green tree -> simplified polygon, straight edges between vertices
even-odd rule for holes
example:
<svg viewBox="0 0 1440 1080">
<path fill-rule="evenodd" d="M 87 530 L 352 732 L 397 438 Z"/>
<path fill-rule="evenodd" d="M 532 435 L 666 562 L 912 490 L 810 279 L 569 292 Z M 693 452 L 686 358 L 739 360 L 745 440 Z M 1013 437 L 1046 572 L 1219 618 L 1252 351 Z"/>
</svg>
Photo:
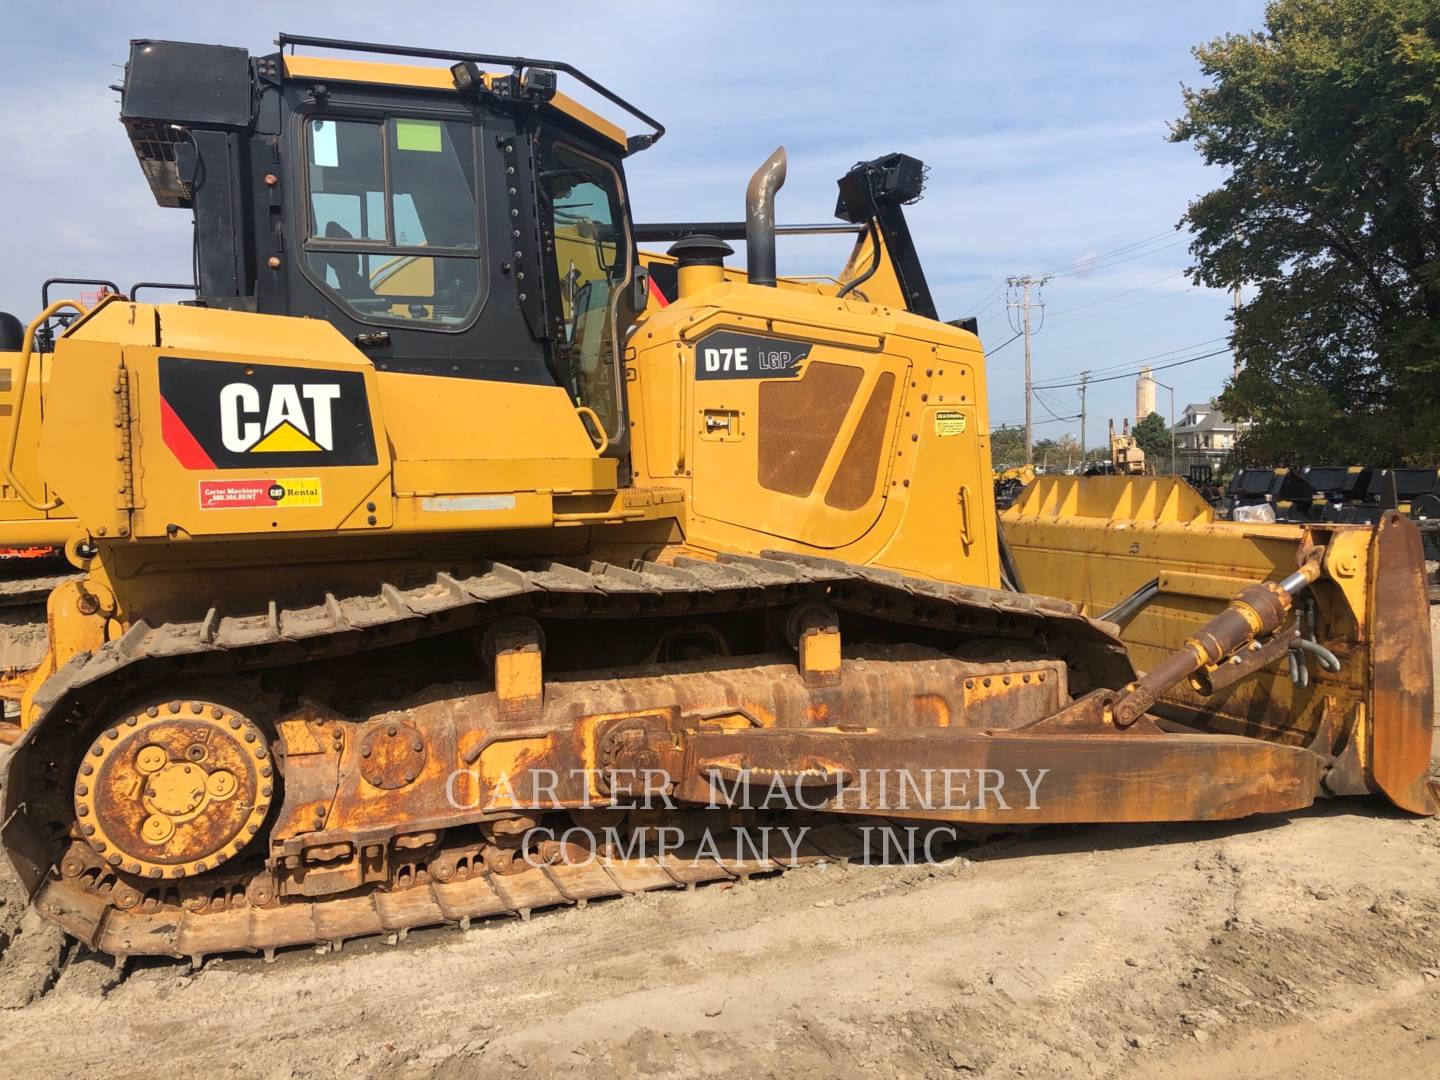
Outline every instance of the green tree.
<svg viewBox="0 0 1440 1080">
<path fill-rule="evenodd" d="M 1240 465 L 1342 462 L 1435 464 L 1440 457 L 1440 5 L 1433 0 L 1276 0 L 1267 7 L 1263 31 L 1226 35 L 1194 50 L 1210 86 L 1184 92 L 1185 115 L 1171 127 L 1171 141 L 1193 143 L 1207 163 L 1227 170 L 1221 186 L 1192 202 L 1183 222 L 1193 230 L 1194 281 L 1226 290 L 1244 282 L 1256 291 L 1234 319 L 1233 343 L 1244 368 L 1226 387 L 1219 404 L 1228 417 L 1251 422 L 1232 455 Z"/>
<path fill-rule="evenodd" d="M 995 469 L 1004 469 L 1025 463 L 1024 427 L 1002 425 L 990 432 L 992 464 Z"/>
<path fill-rule="evenodd" d="M 1157 473 L 1166 473 L 1170 472 L 1172 443 L 1171 431 L 1160 414 L 1152 411 L 1135 425 L 1132 431 L 1137 443 L 1145 453 L 1147 466 Z"/>
</svg>

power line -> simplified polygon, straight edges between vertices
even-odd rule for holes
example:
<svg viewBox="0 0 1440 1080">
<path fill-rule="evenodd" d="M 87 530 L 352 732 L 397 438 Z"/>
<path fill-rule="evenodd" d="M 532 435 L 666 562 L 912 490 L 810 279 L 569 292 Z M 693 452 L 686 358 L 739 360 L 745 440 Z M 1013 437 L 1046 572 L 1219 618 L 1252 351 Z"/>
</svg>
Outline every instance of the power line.
<svg viewBox="0 0 1440 1080">
<path fill-rule="evenodd" d="M 1215 338 L 1168 350 L 1130 361 L 1123 362 L 1089 370 L 1094 374 L 1105 374 L 1170 356 L 1210 345 L 1220 341 L 1229 340 L 1224 335 Z M 1039 389 L 1055 389 L 1078 385 L 1078 382 L 1064 381 L 1055 383 L 1037 384 Z M 1072 375 L 1060 376 L 1062 380 L 1077 378 L 1081 373 L 1077 372 Z"/>
<path fill-rule="evenodd" d="M 988 292 L 981 297 L 974 305 L 970 305 L 970 310 L 977 311 L 988 305 L 995 297 L 1003 295 L 1003 291 L 1006 286 L 1005 282 L 1001 281 Z"/>
<path fill-rule="evenodd" d="M 1150 297 L 1105 310 L 1071 317 L 1066 317 L 1057 313 L 1059 320 L 1066 323 L 1102 317 L 1112 316 L 1117 312 L 1126 310 L 1136 307 L 1172 299 L 1186 295 L 1197 290 L 1199 286 L 1192 286 L 1182 290 L 1164 293 L 1158 296 Z"/>
<path fill-rule="evenodd" d="M 1148 237 L 1092 257 L 1079 259 L 1039 272 L 1043 274 L 1059 274 L 1079 265 L 1109 258 L 1116 255 L 1122 254 L 1164 238 L 1173 235 L 1174 229 L 1167 229 Z"/>
<path fill-rule="evenodd" d="M 1167 244 L 1161 245 L 1121 257 L 1109 259 L 1102 262 L 1098 258 L 1078 266 L 1072 270 L 1057 272 L 1048 276 L 1057 278 L 1073 276 L 1110 268 L 1137 259 L 1146 257 L 1161 252 L 1188 242 L 1188 237 L 1183 237 Z"/>
<path fill-rule="evenodd" d="M 987 359 L 995 354 L 1009 344 L 1018 339 L 1021 335 L 1018 333 L 1015 334 L 1000 345 L 989 350 L 984 354 Z"/>
<path fill-rule="evenodd" d="M 1033 426 L 1038 426 L 1056 423 L 1072 422 L 1079 419 L 1079 414 L 1071 416 L 1063 416 L 1052 419 L 1044 419 L 1033 421 Z M 1015 421 L 1003 422 L 999 424 L 992 424 L 991 429 L 992 432 L 999 427 L 1013 427 L 1018 428 L 1023 427 L 1023 421 Z"/>
<path fill-rule="evenodd" d="M 1037 391 L 1035 396 L 1045 410 L 1055 419 L 1060 419 L 1059 415 L 1051 405 L 1045 400 L 1044 396 Z M 1057 407 L 1065 407 L 1062 405 Z"/>
<path fill-rule="evenodd" d="M 1054 312 L 1051 317 L 1058 317 L 1076 311 L 1096 306 L 1147 289 L 1183 274 L 1184 270 L 1178 270 L 1145 285 L 1135 287 L 1101 298 Z"/>
<path fill-rule="evenodd" d="M 1055 276 L 1068 276 L 1104 268 L 1176 246 L 1186 240 L 1184 236 L 1167 244 L 1146 248 L 1158 241 L 1174 235 L 1174 229 L 1167 229 L 1153 235 L 1096 255 L 1078 259 L 1029 275 L 1034 277 Z M 1001 281 L 967 308 L 974 314 L 987 307 L 1003 292 L 1008 282 Z"/>
<path fill-rule="evenodd" d="M 1214 350 L 1210 352 L 1160 365 L 1151 365 L 1151 371 L 1160 371 L 1188 364 L 1213 357 L 1228 354 L 1231 350 L 1227 349 Z M 1138 369 L 1102 378 L 1094 378 L 1087 380 L 1090 385 L 1098 383 L 1138 377 L 1141 373 Z M 1073 387 L 1081 385 L 1077 382 L 1051 385 L 1052 389 Z"/>
</svg>

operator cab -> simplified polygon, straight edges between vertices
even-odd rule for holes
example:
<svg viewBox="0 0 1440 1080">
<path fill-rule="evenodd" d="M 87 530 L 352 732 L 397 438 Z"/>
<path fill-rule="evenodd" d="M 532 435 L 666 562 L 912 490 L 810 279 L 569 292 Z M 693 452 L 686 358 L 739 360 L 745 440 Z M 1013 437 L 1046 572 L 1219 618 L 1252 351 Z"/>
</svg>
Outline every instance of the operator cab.
<svg viewBox="0 0 1440 1080">
<path fill-rule="evenodd" d="M 636 255 L 623 172 L 623 157 L 653 143 L 663 127 L 565 63 L 282 36 L 278 53 L 253 58 L 245 49 L 151 40 L 133 41 L 122 90 L 122 117 L 158 203 L 194 211 L 198 300 L 207 306 L 324 319 L 357 345 L 383 371 L 438 377 L 565 386 L 611 457 L 626 454 L 620 347 L 647 296 Z M 560 70 L 653 128 L 633 137 L 555 89 Z M 296 54 L 296 47 L 446 60 L 450 67 Z"/>
</svg>

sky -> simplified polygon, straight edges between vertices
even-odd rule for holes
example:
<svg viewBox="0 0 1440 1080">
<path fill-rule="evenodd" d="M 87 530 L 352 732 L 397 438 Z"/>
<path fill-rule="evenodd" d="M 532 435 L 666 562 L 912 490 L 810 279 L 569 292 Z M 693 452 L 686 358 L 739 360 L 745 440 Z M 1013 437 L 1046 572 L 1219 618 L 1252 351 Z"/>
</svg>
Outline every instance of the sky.
<svg viewBox="0 0 1440 1080">
<path fill-rule="evenodd" d="M 1052 271 L 1032 347 L 1036 400 L 1034 438 L 1079 433 L 1076 374 L 1124 376 L 1090 385 L 1087 443 L 1102 443 L 1107 421 L 1134 413 L 1134 371 L 1147 360 L 1158 366 L 1225 348 L 1231 295 L 1191 286 L 1187 237 L 1175 230 L 1190 200 L 1223 181 L 1188 144 L 1169 144 L 1166 125 L 1182 112 L 1181 85 L 1203 83 L 1190 48 L 1221 34 L 1259 28 L 1262 0 L 1208 0 L 1204 4 L 1066 3 L 753 3 L 748 0 L 694 0 L 690 3 L 526 3 L 289 4 L 57 3 L 27 12 L 27 30 L 0 40 L 0 132 L 8 149 L 0 178 L 7 257 L 0 261 L 0 308 L 27 320 L 39 309 L 41 281 L 60 276 L 177 281 L 189 278 L 189 214 L 155 206 L 118 120 L 117 84 L 131 38 L 165 38 L 242 46 L 257 55 L 271 52 L 278 31 L 568 60 L 664 122 L 667 136 L 626 163 L 635 215 L 641 221 L 740 219 L 749 174 L 779 144 L 789 153 L 789 177 L 776 206 L 782 224 L 833 221 L 836 180 L 855 162 L 902 150 L 930 165 L 926 196 L 906 213 L 942 319 L 978 314 L 987 353 L 992 426 L 1024 419 L 1023 349 L 1008 323 L 1006 277 Z M 1224 352 L 1155 373 L 1173 388 L 1176 410 L 1218 394 L 1233 362 Z M 781 240 L 779 273 L 836 273 L 848 252 L 845 240 Z M 1168 421 L 1171 392 L 1161 387 L 1156 402 Z"/>
</svg>

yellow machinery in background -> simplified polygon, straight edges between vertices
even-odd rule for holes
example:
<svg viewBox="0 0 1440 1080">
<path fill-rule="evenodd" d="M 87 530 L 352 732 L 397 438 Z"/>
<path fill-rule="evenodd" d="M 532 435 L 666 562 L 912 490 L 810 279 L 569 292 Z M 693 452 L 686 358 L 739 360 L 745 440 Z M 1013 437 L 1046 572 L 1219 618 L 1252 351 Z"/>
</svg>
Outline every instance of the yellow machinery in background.
<svg viewBox="0 0 1440 1080">
<path fill-rule="evenodd" d="M 994 478 L 993 491 L 997 507 L 1004 508 L 1012 504 L 1024 487 L 1033 482 L 1037 474 L 1036 468 L 1033 464 L 1027 463 L 1001 470 L 996 468 L 993 473 Z"/>
<path fill-rule="evenodd" d="M 1130 429 L 1128 417 L 1123 422 L 1122 431 L 1117 435 L 1113 420 L 1109 424 L 1110 465 L 1116 475 L 1133 476 L 1143 475 L 1146 470 L 1145 451 L 1139 446 L 1138 441 Z"/>
<path fill-rule="evenodd" d="M 1414 525 L 1316 532 L 1235 579 L 1214 616 L 1139 674 L 1113 628 L 1063 601 L 1010 590 L 992 491 L 984 356 L 972 321 L 940 322 L 902 212 L 922 192 L 924 165 L 900 153 L 856 164 L 839 179 L 836 216 L 855 244 L 838 282 L 787 280 L 777 273 L 775 203 L 788 163 L 779 149 L 750 178 L 744 223 L 634 224 L 624 162 L 664 134 L 656 121 L 566 63 L 285 36 L 277 53 L 149 40 L 132 42 L 120 113 L 158 203 L 194 213 L 199 297 L 191 307 L 112 297 L 79 314 L 55 343 L 35 461 L 45 492 L 62 498 L 84 535 L 72 551 L 85 573 L 49 595 L 47 654 L 21 702 L 23 733 L 6 767 L 0 839 L 40 912 L 92 947 L 117 955 L 265 951 L 737 876 L 854 853 L 858 823 L 904 818 L 959 825 L 1222 819 L 1293 810 L 1330 794 L 1380 792 L 1415 813 L 1436 809 L 1428 778 L 1430 643 L 1409 599 L 1422 573 Z M 1165 710 L 1179 687 L 1266 676 L 1302 634 L 1317 647 L 1349 632 L 1373 675 L 1348 698 L 1375 702 L 1361 723 L 1340 708 L 1289 725 L 1240 724 L 1202 702 L 1177 730 Z M 815 826 L 811 846 L 762 855 L 712 841 L 716 829 Z M 648 128 L 634 136 L 557 88 L 561 75 Z M 601 859 L 574 856 L 578 834 L 605 836 Z M 729 236 L 746 243 L 745 274 L 725 266 Z M 654 834 L 679 837 L 668 861 L 643 846 Z M 664 257 L 640 255 L 636 239 L 675 241 Z"/>
</svg>

